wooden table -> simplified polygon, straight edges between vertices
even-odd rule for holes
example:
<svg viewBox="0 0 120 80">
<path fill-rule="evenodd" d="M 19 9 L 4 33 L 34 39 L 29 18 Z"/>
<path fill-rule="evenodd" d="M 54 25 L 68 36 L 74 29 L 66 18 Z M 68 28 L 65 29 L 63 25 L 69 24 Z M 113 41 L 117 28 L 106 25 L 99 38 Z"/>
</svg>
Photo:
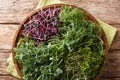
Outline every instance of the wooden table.
<svg viewBox="0 0 120 80">
<path fill-rule="evenodd" d="M 100 78 L 100 80 L 120 80 L 120 0 L 63 0 L 63 1 L 77 5 L 82 7 L 87 10 L 97 18 L 98 18 L 111 25 L 112 25 L 117 28 L 118 31 L 117 34 L 109 51 L 109 53 L 106 65 L 105 66 L 105 70 L 101 73 Z M 8 58 L 10 53 L 11 53 L 11 47 L 13 39 L 14 34 L 16 30 L 17 29 L 19 24 L 25 17 L 30 11 L 34 10 L 39 0 L 0 0 L 0 80 L 17 80 L 17 79 L 7 73 L 6 73 L 5 69 L 6 70 L 8 64 L 6 62 Z"/>
</svg>

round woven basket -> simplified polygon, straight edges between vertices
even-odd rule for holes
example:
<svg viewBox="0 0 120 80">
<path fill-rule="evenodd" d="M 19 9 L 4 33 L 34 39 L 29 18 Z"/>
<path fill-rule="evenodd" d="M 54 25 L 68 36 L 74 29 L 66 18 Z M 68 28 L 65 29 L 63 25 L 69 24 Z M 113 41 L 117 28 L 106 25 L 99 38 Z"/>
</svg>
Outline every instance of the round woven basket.
<svg viewBox="0 0 120 80">
<path fill-rule="evenodd" d="M 16 48 L 16 44 L 18 41 L 18 39 L 20 35 L 21 29 L 24 23 L 25 23 L 29 20 L 31 16 L 35 15 L 37 12 L 43 10 L 41 9 L 45 9 L 53 7 L 60 7 L 64 5 L 67 6 L 72 6 L 73 8 L 77 8 L 78 6 L 66 4 L 51 4 L 53 5 L 49 5 L 41 8 L 33 11 L 22 21 L 17 30 L 14 36 L 13 42 L 12 45 L 12 55 L 13 59 L 15 55 L 14 48 L 15 46 Z M 108 49 L 108 45 L 106 37 L 104 32 L 102 29 L 102 38 L 104 42 L 105 54 L 105 59 L 107 58 Z M 18 74 L 21 78 L 22 79 L 23 79 L 22 74 L 20 70 L 21 70 L 21 65 L 18 64 L 15 60 L 14 58 L 14 65 L 18 73 Z M 86 10 L 82 9 L 88 16 L 90 20 L 94 21 L 95 23 L 99 24 L 97 20 L 88 12 Z M 94 79 L 98 80 L 99 76 L 98 74 L 98 76 Z M 100 75 L 101 70 L 102 71 L 104 67 L 99 71 L 99 73 Z M 105 60 L 104 64 L 106 61 L 107 60 Z"/>
</svg>

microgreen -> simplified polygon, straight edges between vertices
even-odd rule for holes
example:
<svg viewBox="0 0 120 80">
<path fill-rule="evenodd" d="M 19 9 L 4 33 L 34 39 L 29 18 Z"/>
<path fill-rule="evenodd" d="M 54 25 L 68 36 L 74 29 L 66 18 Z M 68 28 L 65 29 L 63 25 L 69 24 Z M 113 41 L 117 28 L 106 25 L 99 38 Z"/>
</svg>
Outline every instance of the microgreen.
<svg viewBox="0 0 120 80">
<path fill-rule="evenodd" d="M 105 54 L 104 47 L 104 43 L 102 39 L 101 38 L 101 28 L 99 24 L 95 23 L 89 19 L 88 15 L 80 8 L 74 8 L 70 6 L 62 6 L 60 9 L 60 7 L 55 9 L 51 8 L 53 10 L 48 9 L 44 10 L 41 12 L 39 12 L 40 15 L 45 18 L 49 18 L 50 22 L 49 23 L 45 22 L 44 28 L 46 29 L 52 27 L 50 26 L 45 26 L 46 24 L 50 25 L 51 23 L 55 23 L 54 27 L 58 26 L 55 30 L 55 35 L 48 35 L 46 36 L 48 37 L 50 36 L 50 38 L 45 40 L 41 40 L 37 38 L 33 38 L 36 36 L 29 35 L 33 32 L 31 30 L 34 29 L 35 35 L 38 35 L 37 30 L 38 31 L 42 31 L 42 28 L 38 29 L 39 25 L 41 22 L 41 20 L 39 21 L 39 17 L 37 14 L 33 16 L 37 16 L 37 19 L 40 23 L 38 24 L 33 24 L 29 22 L 34 22 L 36 19 L 32 19 L 27 23 L 24 25 L 28 24 L 28 26 L 22 26 L 24 27 L 25 35 L 20 37 L 17 43 L 17 47 L 15 48 L 14 48 L 16 55 L 15 54 L 15 59 L 18 63 L 22 65 L 22 67 L 21 71 L 24 79 L 27 80 L 90 80 L 95 78 L 98 74 L 104 62 L 104 52 Z M 39 35 L 46 35 L 44 32 L 40 34 Z M 55 20 L 56 16 L 58 21 L 56 22 Z M 33 27 L 29 31 L 31 25 Z M 55 10 L 61 10 L 59 11 L 55 12 L 57 11 Z M 48 16 L 44 17 L 46 16 L 44 15 L 50 15 Z M 52 31 L 54 29 L 51 29 L 51 33 Z M 56 29 L 58 30 L 56 33 Z M 53 13 L 53 14 L 50 13 L 54 12 Z M 55 14 L 55 16 L 52 15 Z M 55 19 L 54 20 L 50 20 L 53 19 Z M 59 24 L 56 23 L 58 22 Z M 41 38 L 44 39 L 46 38 Z M 40 45 L 35 45 L 38 44 Z"/>
</svg>

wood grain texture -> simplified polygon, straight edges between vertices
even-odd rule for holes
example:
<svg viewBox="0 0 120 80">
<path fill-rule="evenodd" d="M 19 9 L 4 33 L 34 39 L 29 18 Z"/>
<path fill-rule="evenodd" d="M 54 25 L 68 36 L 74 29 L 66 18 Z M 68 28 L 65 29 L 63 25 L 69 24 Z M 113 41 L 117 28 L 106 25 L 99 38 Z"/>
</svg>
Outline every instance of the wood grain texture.
<svg viewBox="0 0 120 80">
<path fill-rule="evenodd" d="M 112 43 L 110 50 L 120 50 L 120 25 L 112 25 L 117 29 L 117 33 Z"/>
<path fill-rule="evenodd" d="M 104 72 L 102 72 L 100 77 L 105 78 L 117 78 L 118 77 L 119 79 L 120 75 L 120 61 L 119 63 L 120 59 L 120 51 L 110 51 L 108 55 L 107 64 L 106 62 L 105 67 L 103 71 Z M 9 73 L 5 73 L 7 72 L 5 71 L 7 67 L 7 62 L 6 62 L 10 54 L 11 53 L 0 53 L 0 77 L 2 75 L 3 76 L 7 76 L 8 74 Z"/>
<path fill-rule="evenodd" d="M 84 0 L 61 0 L 63 1 L 72 4 L 74 4 L 83 8 L 88 11 L 97 18 L 98 18 L 109 24 L 110 24 L 115 27 L 116 27 L 118 31 L 113 42 L 111 47 L 109 51 L 107 62 L 103 71 L 100 76 L 101 77 L 100 80 L 120 80 L 120 0 Z M 0 0 L 0 80 L 19 80 L 15 78 L 7 73 L 6 74 L 6 69 L 8 64 L 6 62 L 10 54 L 12 45 L 13 37 L 17 28 L 18 28 L 19 23 L 27 16 L 30 11 L 34 10 L 37 5 L 37 4 L 39 0 Z"/>
<path fill-rule="evenodd" d="M 0 80 L 20 80 L 10 75 L 6 76 L 0 76 Z"/>
<path fill-rule="evenodd" d="M 61 0 L 67 3 L 74 4 L 83 8 L 87 10 L 88 11 L 97 18 L 98 18 L 106 22 L 106 23 L 113 24 L 120 24 L 120 13 L 119 15 L 120 11 L 120 0 L 108 0 L 110 1 L 106 0 Z"/>
<path fill-rule="evenodd" d="M 15 32 L 18 27 L 18 25 L 12 24 L 0 24 L 0 52 L 4 52 L 7 51 L 7 52 L 11 50 L 12 46 L 13 39 Z"/>
<path fill-rule="evenodd" d="M 104 0 L 70 0 L 72 1 L 66 0 L 61 0 L 67 3 L 74 4 L 78 6 L 82 7 L 87 10 L 93 15 L 97 18 L 98 18 L 108 23 L 113 24 L 120 24 L 120 14 L 118 14 L 120 11 L 120 0 L 108 0 L 110 1 Z M 0 1 L 0 23 L 20 23 L 30 11 L 34 10 L 39 0 L 3 0 L 5 1 L 1 0 Z"/>
<path fill-rule="evenodd" d="M 100 78 L 100 80 L 120 80 L 120 78 Z"/>
<path fill-rule="evenodd" d="M 26 16 L 30 11 L 34 10 L 39 0 L 0 0 L 0 23 L 20 23 Z"/>
<path fill-rule="evenodd" d="M 0 51 L 0 76 L 3 76 L 10 75 L 6 72 L 7 64 L 8 66 L 7 61 L 8 58 L 10 53 L 1 53 Z M 1 79 L 0 78 L 0 80 L 1 80 Z"/>
<path fill-rule="evenodd" d="M 0 52 L 11 52 L 12 44 L 14 35 L 19 25 L 17 24 L 0 24 L 0 38 L 1 36 L 0 41 Z M 120 50 L 120 27 L 119 29 L 120 25 L 111 25 L 117 28 L 117 30 L 118 30 L 114 40 L 113 41 L 112 45 L 111 46 L 111 50 Z"/>
<path fill-rule="evenodd" d="M 120 77 L 120 51 L 109 51 L 107 62 L 106 61 L 105 67 L 102 73 L 101 72 L 101 77 L 106 77 L 113 78 Z"/>
</svg>

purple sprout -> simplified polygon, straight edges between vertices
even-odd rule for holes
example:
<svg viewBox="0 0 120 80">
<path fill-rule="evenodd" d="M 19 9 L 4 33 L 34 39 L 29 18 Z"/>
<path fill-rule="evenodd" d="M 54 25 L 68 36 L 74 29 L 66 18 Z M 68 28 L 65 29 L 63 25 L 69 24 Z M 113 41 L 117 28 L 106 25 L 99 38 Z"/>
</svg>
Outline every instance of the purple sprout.
<svg viewBox="0 0 120 80">
<path fill-rule="evenodd" d="M 45 41 L 49 39 L 53 36 L 59 35 L 58 34 L 58 30 L 59 24 L 61 21 L 59 17 L 59 15 L 61 8 L 59 7 L 51 7 L 53 8 L 49 8 L 41 10 L 36 14 L 32 16 L 28 22 L 24 23 L 22 32 L 22 36 L 27 36 L 25 35 L 29 34 L 29 36 L 38 42 Z"/>
</svg>

